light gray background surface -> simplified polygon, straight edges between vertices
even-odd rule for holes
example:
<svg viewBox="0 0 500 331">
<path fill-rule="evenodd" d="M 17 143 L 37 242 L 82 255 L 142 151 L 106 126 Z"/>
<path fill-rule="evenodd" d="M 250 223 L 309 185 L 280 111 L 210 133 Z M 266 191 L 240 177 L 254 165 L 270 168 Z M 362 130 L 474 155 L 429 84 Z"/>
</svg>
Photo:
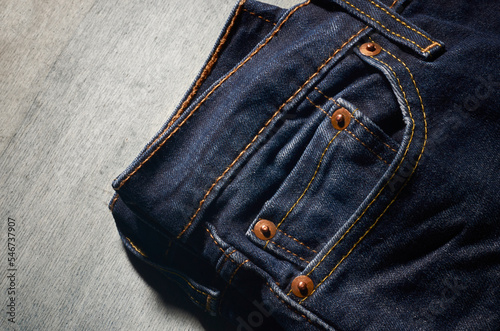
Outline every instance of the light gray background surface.
<svg viewBox="0 0 500 331">
<path fill-rule="evenodd" d="M 0 0 L 0 293 L 1 311 L 0 330 L 221 330 L 226 328 L 223 322 L 210 318 L 189 303 L 174 286 L 130 261 L 120 241 L 107 205 L 112 195 L 111 182 L 133 159 L 167 119 L 197 74 L 213 46 L 236 0 L 152 0 Z M 7 322 L 7 221 L 9 217 L 16 220 L 16 325 Z M 301 0 L 266 0 L 282 7 L 290 7 Z"/>
</svg>

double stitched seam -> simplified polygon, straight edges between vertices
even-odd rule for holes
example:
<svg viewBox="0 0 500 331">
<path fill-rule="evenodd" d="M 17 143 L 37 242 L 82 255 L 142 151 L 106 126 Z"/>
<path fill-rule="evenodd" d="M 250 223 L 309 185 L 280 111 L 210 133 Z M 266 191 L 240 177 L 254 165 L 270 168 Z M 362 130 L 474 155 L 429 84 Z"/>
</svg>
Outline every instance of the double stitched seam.
<svg viewBox="0 0 500 331">
<path fill-rule="evenodd" d="M 248 10 L 249 9 L 244 8 L 243 10 L 248 13 L 261 19 L 265 21 L 274 25 L 276 25 L 276 23 L 269 20 L 255 13 Z"/>
<path fill-rule="evenodd" d="M 204 229 L 209 233 L 209 234 L 213 241 L 219 249 L 223 254 L 223 255 L 234 263 L 238 263 L 232 259 L 224 250 L 216 240 L 209 229 L 207 228 Z M 233 251 L 230 255 L 234 253 Z"/>
<path fill-rule="evenodd" d="M 410 138 L 402 158 L 398 165 L 394 171 L 391 176 L 377 194 L 367 206 L 360 215 L 347 230 L 322 258 L 306 275 L 309 275 L 320 265 L 339 243 L 343 240 L 371 206 L 378 198 L 386 187 L 392 180 L 401 166 L 406 157 L 410 146 L 413 140 L 414 133 L 415 129 L 415 122 L 411 112 L 411 108 L 407 99 L 406 94 L 403 88 L 399 79 L 394 71 L 389 67 L 392 71 L 397 80 L 400 89 L 403 95 L 410 117 L 412 121 L 412 126 Z M 289 295 L 293 292 L 290 290 L 287 295 Z M 305 299 L 305 298 L 300 301 L 301 304 Z M 372 56 L 373 59 L 379 61 Z M 315 291 L 313 290 L 310 295 Z"/>
<path fill-rule="evenodd" d="M 302 317 L 313 326 L 320 326 L 309 319 L 309 318 L 300 312 L 295 308 L 290 305 L 290 304 L 286 302 L 281 298 L 279 296 L 272 288 L 268 282 L 267 285 L 272 293 L 273 293 L 275 297 L 288 307 L 289 309 L 293 311 L 297 314 Z M 324 328 L 322 327 L 321 327 L 322 329 Z"/>
<path fill-rule="evenodd" d="M 191 218 L 189 222 L 179 234 L 176 238 L 180 238 L 191 225 L 212 190 L 216 185 L 236 163 L 245 152 L 250 148 L 260 135 L 284 106 L 286 104 L 285 102 L 274 114 L 265 124 L 258 133 L 246 147 L 239 154 L 233 161 L 215 181 L 208 190 L 205 194 L 202 200 L 200 201 L 199 206 Z M 265 43 L 258 48 L 243 62 L 236 68 L 232 70 L 235 71 L 240 67 L 246 62 L 274 37 L 284 24 L 291 16 L 295 12 L 300 8 L 309 4 L 310 0 L 297 7 L 291 12 L 289 14 L 273 33 L 270 37 L 267 38 Z M 195 108 L 190 115 L 197 109 Z M 204 98 L 206 99 L 210 94 L 209 94 Z M 219 85 L 224 81 L 222 81 L 217 85 Z M 216 88 L 216 85 L 212 91 Z M 189 119 L 187 117 L 185 120 Z M 225 77 L 229 77 L 229 75 Z M 199 103 L 203 102 L 203 100 Z"/>
<path fill-rule="evenodd" d="M 221 273 L 220 272 L 225 264 L 228 258 L 235 252 L 236 252 L 236 249 L 235 249 L 232 251 L 227 255 L 226 254 L 222 262 L 220 267 L 216 270 L 217 273 Z"/>
<path fill-rule="evenodd" d="M 239 15 L 246 0 L 241 0 L 235 13 L 232 19 L 213 54 L 195 84 L 192 90 L 177 112 L 175 116 L 171 119 L 164 130 L 157 137 L 154 141 L 147 146 L 147 149 L 154 144 L 173 124 L 182 114 L 188 106 L 194 97 L 197 93 L 202 84 L 207 78 L 210 74 L 217 61 L 222 49 L 228 38 L 228 37 L 232 30 Z"/>
<path fill-rule="evenodd" d="M 350 131 L 346 129 L 343 130 L 346 131 L 355 139 L 359 142 L 365 147 L 373 154 L 382 161 L 387 164 L 389 164 L 385 160 L 370 148 L 358 138 L 355 134 Z M 308 98 L 307 98 L 312 105 L 324 112 L 327 116 L 327 117 L 331 119 L 331 117 L 323 108 L 316 104 Z M 352 115 L 354 112 L 352 113 L 348 111 Z"/>
<path fill-rule="evenodd" d="M 363 142 L 352 132 L 346 129 L 343 129 L 347 132 L 355 139 L 360 143 L 374 155 L 379 159 L 385 163 L 388 164 L 388 162 L 375 152 Z"/>
<path fill-rule="evenodd" d="M 343 49 L 346 45 L 365 30 L 369 27 L 364 27 L 355 34 L 348 39 L 343 45 L 332 54 L 330 58 L 325 61 L 311 77 L 290 97 L 285 101 L 259 131 L 257 134 L 243 150 L 239 154 L 225 170 L 215 181 L 206 193 L 202 200 L 200 201 L 199 206 L 195 213 L 191 218 L 189 222 L 182 231 L 177 237 L 179 239 L 188 228 L 189 228 L 199 212 L 203 204 L 206 200 L 208 196 L 216 185 L 237 162 L 253 144 L 272 121 L 289 102 L 294 99 L 297 94 L 316 76 L 318 75 L 322 68 L 324 68 L 338 52 Z M 302 5 L 306 5 L 311 2 L 309 1 Z M 281 27 L 284 22 L 282 22 Z"/>
<path fill-rule="evenodd" d="M 429 49 L 435 46 L 441 46 L 439 43 L 431 39 L 427 36 L 419 31 L 410 26 L 405 22 L 401 20 L 381 6 L 371 0 L 370 0 L 370 4 L 371 3 L 388 15 L 407 28 L 411 30 L 420 35 L 432 43 L 428 47 Z"/>
<path fill-rule="evenodd" d="M 385 142 L 377 135 L 374 133 L 369 129 L 360 121 L 355 117 L 353 116 L 352 118 L 359 124 L 369 133 L 387 147 L 392 151 L 396 153 L 397 153 L 397 150 L 396 150 Z M 335 103 L 338 107 L 342 107 L 336 100 L 330 97 L 320 90 L 319 88 L 315 87 L 316 90 L 326 98 L 330 100 Z M 351 113 L 352 116 L 355 113 Z M 350 111 L 346 109 L 349 113 Z"/>
<path fill-rule="evenodd" d="M 288 15 L 281 23 L 265 41 L 257 48 L 242 62 L 236 67 L 229 72 L 224 78 L 220 80 L 218 84 L 213 87 L 205 96 L 193 109 L 186 117 L 183 121 L 179 123 L 173 131 L 151 152 L 149 156 L 145 159 L 128 175 L 123 179 L 116 189 L 119 190 L 128 180 L 132 176 L 173 136 L 188 120 L 215 91 L 225 82 L 237 71 L 265 46 L 269 43 L 269 42 L 280 30 L 284 24 L 298 9 L 307 5 L 311 2 L 308 0 L 307 2 L 300 5 L 290 12 Z M 154 144 L 168 129 L 168 126 L 155 140 L 150 146 Z M 179 239 L 189 226 L 187 226 L 178 236 Z"/>
<path fill-rule="evenodd" d="M 334 136 L 329 142 L 325 148 L 322 154 L 316 167 L 315 171 L 308 184 L 302 193 L 296 201 L 288 211 L 283 218 L 277 225 L 277 228 L 279 228 L 289 215 L 294 209 L 305 195 L 309 189 L 312 183 L 316 177 L 318 173 L 322 163 L 324 157 L 330 146 L 340 133 L 342 131 L 338 131 Z"/>
<path fill-rule="evenodd" d="M 301 245 L 315 253 L 317 253 L 317 251 L 306 245 L 302 242 L 300 241 L 296 238 L 286 233 L 280 229 L 276 229 L 279 231 L 284 235 L 288 237 L 296 242 Z"/>
<path fill-rule="evenodd" d="M 309 263 L 309 261 L 294 253 L 284 247 L 281 246 L 274 241 L 271 241 L 271 243 L 278 247 L 295 256 L 301 260 L 307 263 Z"/>
<path fill-rule="evenodd" d="M 342 0 L 342 1 L 356 10 L 365 16 L 379 25 L 385 30 L 392 34 L 413 44 L 418 47 L 421 51 L 425 53 L 429 52 L 429 49 L 440 44 L 429 39 L 428 37 L 424 36 L 425 37 L 434 43 L 425 48 L 420 45 L 414 41 L 403 36 L 397 33 L 392 31 L 389 29 L 379 21 L 375 19 L 374 18 L 346 0 Z"/>
<path fill-rule="evenodd" d="M 374 222 L 367 230 L 358 240 L 348 252 L 342 258 L 330 272 L 315 288 L 310 294 L 314 293 L 317 288 L 327 279 L 328 279 L 338 267 L 351 253 L 360 242 L 366 237 L 369 232 L 373 229 L 380 219 L 394 202 L 407 184 L 414 173 L 423 154 L 426 146 L 427 140 L 427 123 L 425 110 L 422 98 L 419 90 L 413 75 L 408 67 L 402 60 L 398 58 L 390 52 L 382 49 L 387 53 L 400 62 L 405 68 L 408 72 L 416 90 L 418 96 L 422 111 L 424 123 L 424 142 L 418 158 L 414 166 L 410 175 L 392 200 Z M 375 60 L 383 64 L 390 69 L 394 76 L 400 81 L 392 67 L 388 64 L 376 58 L 372 57 Z M 300 301 L 301 304 L 305 299 L 305 298 Z M 397 168 L 395 172 L 393 175 L 397 172 Z"/>
</svg>

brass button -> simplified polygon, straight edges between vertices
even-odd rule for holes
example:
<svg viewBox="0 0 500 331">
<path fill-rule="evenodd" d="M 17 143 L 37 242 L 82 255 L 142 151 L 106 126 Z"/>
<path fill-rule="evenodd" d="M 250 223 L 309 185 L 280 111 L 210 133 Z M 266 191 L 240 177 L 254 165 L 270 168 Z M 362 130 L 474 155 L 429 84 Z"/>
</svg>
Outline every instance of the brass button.
<svg viewBox="0 0 500 331">
<path fill-rule="evenodd" d="M 311 279 L 307 276 L 302 275 L 297 277 L 292 281 L 292 291 L 294 295 L 298 297 L 303 298 L 309 295 L 314 289 L 314 285 Z"/>
<path fill-rule="evenodd" d="M 264 219 L 260 219 L 255 225 L 253 231 L 254 233 L 259 239 L 266 240 L 272 239 L 275 235 L 277 230 L 275 224 L 272 222 Z"/>
<path fill-rule="evenodd" d="M 351 119 L 351 114 L 344 108 L 340 108 L 334 112 L 331 119 L 331 122 L 334 128 L 338 130 L 342 130 L 346 128 L 349 124 Z"/>
<path fill-rule="evenodd" d="M 376 43 L 372 42 L 368 42 L 363 44 L 362 44 L 359 49 L 362 54 L 367 56 L 371 56 L 379 54 L 381 51 L 381 46 Z"/>
</svg>

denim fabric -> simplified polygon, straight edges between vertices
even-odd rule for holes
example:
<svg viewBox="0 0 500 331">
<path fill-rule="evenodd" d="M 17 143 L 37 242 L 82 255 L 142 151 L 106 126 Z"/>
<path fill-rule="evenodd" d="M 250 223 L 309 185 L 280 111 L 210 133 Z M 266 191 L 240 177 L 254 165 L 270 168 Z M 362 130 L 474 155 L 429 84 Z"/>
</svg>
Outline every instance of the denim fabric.
<svg viewBox="0 0 500 331">
<path fill-rule="evenodd" d="M 288 10 L 250 0 L 237 3 L 208 61 L 172 117 L 133 162 L 112 184 L 117 193 L 109 204 L 126 247 L 139 258 L 152 265 L 182 287 L 193 302 L 211 314 L 228 317 L 239 330 L 265 330 L 497 330 L 500 324 L 499 303 L 500 252 L 499 197 L 500 141 L 498 55 L 500 51 L 500 4 L 494 0 L 480 2 L 415 0 L 310 0 Z M 290 291 L 293 278 L 305 274 L 313 281 L 313 290 L 303 299 Z M 252 228 L 263 218 L 276 224 L 276 234 L 271 240 L 258 239 Z M 338 131 L 332 124 L 332 115 L 340 108 L 345 108 L 352 118 L 346 128 Z M 368 41 L 381 45 L 381 53 L 364 56 L 359 47 Z"/>
</svg>

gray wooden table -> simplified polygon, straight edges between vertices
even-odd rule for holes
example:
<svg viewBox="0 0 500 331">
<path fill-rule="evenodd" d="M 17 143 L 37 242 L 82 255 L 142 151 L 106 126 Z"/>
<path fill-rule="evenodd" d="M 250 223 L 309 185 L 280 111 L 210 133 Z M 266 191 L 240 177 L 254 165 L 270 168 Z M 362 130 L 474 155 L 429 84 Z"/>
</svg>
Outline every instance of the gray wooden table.
<svg viewBox="0 0 500 331">
<path fill-rule="evenodd" d="M 0 248 L 0 299 L 1 305 L 0 330 L 222 330 L 227 328 L 224 322 L 209 317 L 190 304 L 173 284 L 165 281 L 146 267 L 130 260 L 122 246 L 107 204 L 112 195 L 111 182 L 132 160 L 167 119 L 203 64 L 236 0 L 197 1 L 193 0 L 144 1 L 132 0 L 77 0 L 32 1 L 0 0 Z M 286 7 L 296 4 L 298 0 L 265 1 Z M 8 321 L 11 302 L 13 296 L 15 304 L 15 324 Z M 14 294 L 8 295 L 9 288 L 13 288 Z"/>
</svg>

